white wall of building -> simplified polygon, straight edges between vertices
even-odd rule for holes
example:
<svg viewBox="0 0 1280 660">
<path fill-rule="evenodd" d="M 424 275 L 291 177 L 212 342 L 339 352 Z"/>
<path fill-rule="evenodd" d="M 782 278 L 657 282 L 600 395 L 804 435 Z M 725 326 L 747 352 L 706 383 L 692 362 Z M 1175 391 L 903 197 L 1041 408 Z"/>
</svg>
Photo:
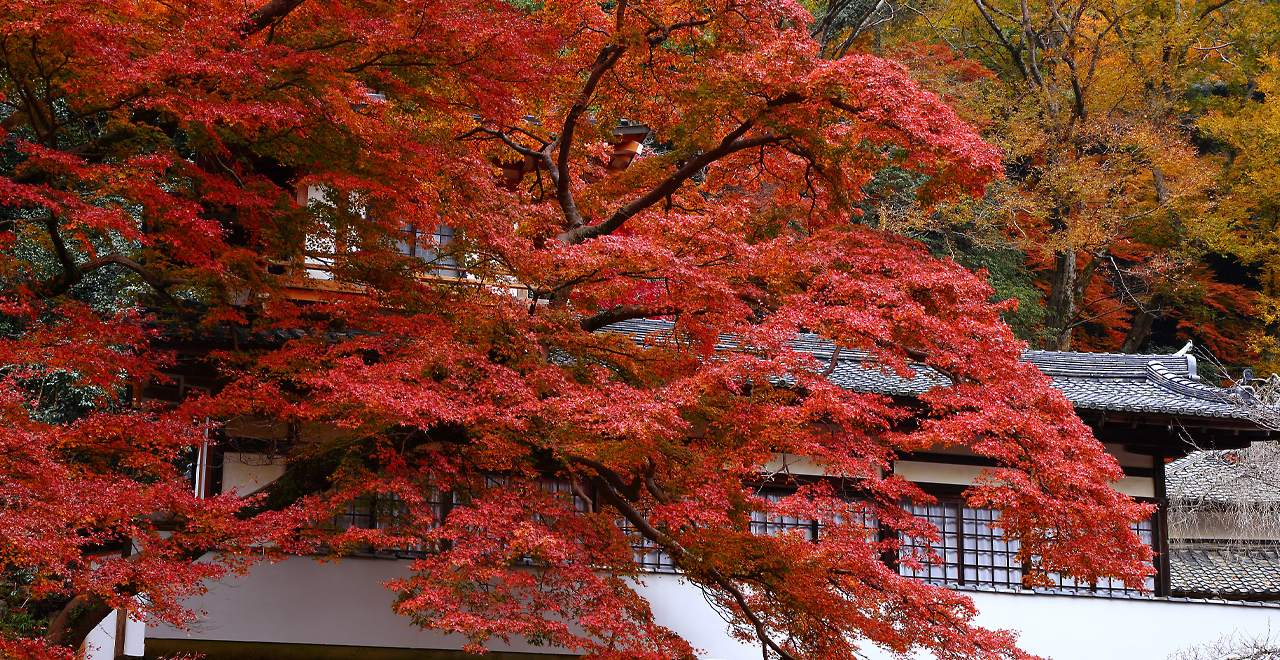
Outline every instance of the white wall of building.
<svg viewBox="0 0 1280 660">
<path fill-rule="evenodd" d="M 211 640 L 415 648 L 459 649 L 464 643 L 462 636 L 422 631 L 390 610 L 394 595 L 380 584 L 406 574 L 408 561 L 354 558 L 323 564 L 309 558 L 297 557 L 255 567 L 248 578 L 229 578 L 212 586 L 206 595 L 192 600 L 190 606 L 207 614 L 184 631 L 164 626 L 148 628 L 147 637 Z M 1280 630 L 1280 607 L 1204 602 L 1103 598 L 1067 595 L 972 592 L 983 626 L 1020 630 L 1023 649 L 1054 660 L 1093 660 L 1111 658 L 1164 660 L 1172 652 L 1234 632 L 1265 633 L 1271 626 Z M 660 623 L 684 635 L 709 660 L 759 660 L 760 650 L 730 638 L 723 623 L 695 588 L 670 575 L 648 575 L 641 590 L 651 602 Z M 515 644 L 491 649 L 547 653 L 555 650 Z M 870 658 L 890 658 L 868 649 Z"/>
<path fill-rule="evenodd" d="M 117 624 L 117 612 L 113 611 L 89 633 L 85 640 L 84 653 L 85 660 L 113 660 L 115 652 L 115 639 Z"/>
<path fill-rule="evenodd" d="M 1190 602 L 1171 600 L 1138 600 L 1042 594 L 973 593 L 973 598 L 981 613 L 979 619 L 983 625 L 1021 631 L 1020 644 L 1024 650 L 1055 660 L 1117 659 L 1134 660 L 1164 660 L 1172 653 L 1196 645 L 1214 641 L 1233 632 L 1265 635 L 1272 627 L 1280 629 L 1280 607 L 1208 602 Z"/>
<path fill-rule="evenodd" d="M 286 467 L 283 458 L 264 454 L 252 453 L 226 452 L 223 456 L 222 492 L 234 492 L 242 496 L 257 492 L 284 474 Z"/>
<path fill-rule="evenodd" d="M 117 625 L 119 611 L 113 611 L 89 633 L 85 640 L 84 653 L 84 660 L 115 660 Z M 122 648 L 122 655 L 131 658 L 144 656 L 146 627 L 144 621 L 130 617 L 126 618 L 123 634 L 125 639 Z"/>
</svg>

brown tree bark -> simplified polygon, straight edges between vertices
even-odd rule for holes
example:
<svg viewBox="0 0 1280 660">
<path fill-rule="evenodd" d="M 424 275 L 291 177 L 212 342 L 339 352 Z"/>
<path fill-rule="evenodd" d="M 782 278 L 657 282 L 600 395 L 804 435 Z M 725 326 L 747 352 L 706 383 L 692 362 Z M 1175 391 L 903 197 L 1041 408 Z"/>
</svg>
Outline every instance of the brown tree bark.
<svg viewBox="0 0 1280 660">
<path fill-rule="evenodd" d="M 44 639 L 52 645 L 75 649 L 83 643 L 88 634 L 113 610 L 107 602 L 95 594 L 80 594 L 75 597 L 58 613 L 50 624 Z"/>
<path fill-rule="evenodd" d="M 1045 327 L 1053 333 L 1045 342 L 1044 349 L 1052 351 L 1066 351 L 1070 350 L 1075 321 L 1081 310 L 1085 294 L 1107 251 L 1106 247 L 1091 256 L 1083 268 L 1079 267 L 1079 253 L 1075 248 L 1067 248 L 1058 253 L 1047 309 Z"/>
<path fill-rule="evenodd" d="M 1153 310 L 1140 309 L 1135 313 L 1128 333 L 1121 347 L 1121 352 L 1130 354 L 1135 353 L 1140 349 L 1142 344 L 1150 333 L 1154 321 L 1157 317 L 1157 312 Z"/>
<path fill-rule="evenodd" d="M 1078 277 L 1076 251 L 1070 247 L 1056 254 L 1056 263 L 1047 308 L 1047 314 L 1045 320 L 1046 328 L 1053 331 L 1053 335 L 1045 339 L 1044 349 L 1052 351 L 1060 351 L 1069 350 L 1070 342 L 1070 321 L 1074 318 L 1078 304 L 1074 299 L 1075 284 Z"/>
</svg>

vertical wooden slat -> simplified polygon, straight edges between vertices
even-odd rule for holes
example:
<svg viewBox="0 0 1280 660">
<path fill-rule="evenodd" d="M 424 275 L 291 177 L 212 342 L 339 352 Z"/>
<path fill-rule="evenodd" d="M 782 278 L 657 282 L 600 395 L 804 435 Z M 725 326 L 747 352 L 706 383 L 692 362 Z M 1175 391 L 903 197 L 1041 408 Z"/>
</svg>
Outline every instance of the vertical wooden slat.
<svg viewBox="0 0 1280 660">
<path fill-rule="evenodd" d="M 1169 540 L 1168 535 L 1168 500 L 1166 491 L 1164 455 L 1157 452 L 1153 457 L 1153 480 L 1157 509 L 1152 526 L 1153 548 L 1158 553 L 1155 558 L 1154 566 L 1157 572 L 1154 592 L 1157 597 L 1167 597 L 1170 592 Z"/>
</svg>

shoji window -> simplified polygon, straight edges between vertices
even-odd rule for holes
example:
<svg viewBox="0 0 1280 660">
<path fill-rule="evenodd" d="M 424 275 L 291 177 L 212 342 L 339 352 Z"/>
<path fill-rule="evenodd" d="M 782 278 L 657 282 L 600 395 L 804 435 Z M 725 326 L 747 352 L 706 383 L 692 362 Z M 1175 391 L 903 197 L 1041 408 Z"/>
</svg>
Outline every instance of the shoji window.
<svg viewBox="0 0 1280 660">
<path fill-rule="evenodd" d="M 900 563 L 899 570 L 902 575 L 916 577 L 939 585 L 982 586 L 1017 589 L 1022 587 L 1023 567 L 1017 559 L 1020 544 L 1016 539 L 1004 540 L 998 526 L 999 512 L 995 510 L 967 507 L 956 497 L 940 497 L 938 502 L 926 505 L 906 502 L 903 507 L 915 516 L 932 524 L 939 530 L 942 542 L 931 547 L 941 561 L 923 562 L 922 570 L 913 570 Z M 1106 579 L 1095 585 L 1085 584 L 1051 573 L 1050 578 L 1058 589 L 1089 592 L 1104 595 L 1137 594 L 1137 590 L 1126 589 L 1121 581 Z M 907 537 L 903 539 L 903 554 L 916 553 L 923 558 L 929 546 L 924 540 Z M 1145 520 L 1135 525 L 1135 531 L 1148 546 L 1152 543 L 1152 521 Z M 1154 589 L 1154 579 L 1148 579 L 1147 589 Z"/>
<path fill-rule="evenodd" d="M 1088 592 L 1100 595 L 1113 596 L 1141 594 L 1138 590 L 1127 588 L 1121 580 L 1105 579 L 1095 585 L 1081 582 L 1054 574 L 1048 576 L 1058 588 L 1065 590 L 1073 590 L 1077 592 Z M 1143 542 L 1149 546 L 1153 545 L 1153 519 L 1141 520 L 1133 527 L 1134 531 Z M 1149 593 L 1155 592 L 1155 577 L 1147 577 L 1145 586 Z"/>
<path fill-rule="evenodd" d="M 399 497 L 388 495 L 379 495 L 354 500 L 348 503 L 342 512 L 335 517 L 333 522 L 335 527 L 340 530 L 353 528 L 386 530 L 388 534 L 396 534 L 399 526 L 408 514 L 408 507 Z M 429 504 L 432 515 L 436 521 L 429 528 L 437 528 L 453 504 L 451 492 L 434 491 Z M 425 544 L 416 544 L 409 546 L 377 550 L 369 549 L 371 553 L 382 555 L 389 554 L 401 557 L 415 557 L 431 551 Z"/>
<path fill-rule="evenodd" d="M 408 256 L 416 257 L 433 266 L 431 274 L 439 277 L 450 278 L 458 278 L 465 277 L 466 273 L 454 257 L 442 249 L 456 240 L 456 234 L 454 228 L 441 224 L 430 233 L 423 231 L 411 226 L 406 227 L 402 230 L 404 237 L 396 243 L 397 251 Z"/>
<path fill-rule="evenodd" d="M 764 512 L 756 511 L 751 514 L 750 530 L 753 534 L 764 535 L 775 535 L 791 530 L 798 530 L 810 541 L 817 539 L 819 534 L 819 525 L 817 521 L 797 517 L 768 515 Z M 792 491 L 781 489 L 762 489 L 756 494 L 772 502 L 776 502 L 792 494 Z"/>
<path fill-rule="evenodd" d="M 1003 539 L 996 523 L 999 513 L 993 510 L 965 507 L 959 500 L 940 499 L 933 504 L 905 503 L 904 508 L 917 517 L 931 523 L 940 531 L 941 543 L 933 545 L 932 549 L 941 561 L 927 562 L 922 559 L 929 549 L 929 544 L 923 540 L 907 537 L 903 540 L 903 554 L 917 553 L 923 565 L 922 570 L 913 570 L 900 563 L 900 574 L 919 578 L 938 584 L 969 586 L 983 585 L 1010 588 L 1021 588 L 1023 571 L 1016 557 L 1020 546 L 1017 541 Z"/>
</svg>

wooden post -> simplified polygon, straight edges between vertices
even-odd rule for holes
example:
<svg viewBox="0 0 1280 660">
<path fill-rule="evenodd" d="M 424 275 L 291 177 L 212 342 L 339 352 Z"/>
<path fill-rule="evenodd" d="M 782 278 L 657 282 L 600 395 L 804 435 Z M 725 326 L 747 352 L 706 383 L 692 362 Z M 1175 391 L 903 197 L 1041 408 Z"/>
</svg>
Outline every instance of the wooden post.
<svg viewBox="0 0 1280 660">
<path fill-rule="evenodd" d="M 1167 597 L 1170 593 L 1170 577 L 1168 523 L 1168 500 L 1166 492 L 1164 455 L 1161 451 L 1153 454 L 1153 480 L 1157 509 L 1152 526 L 1153 548 L 1157 553 L 1154 564 L 1156 570 L 1154 594 L 1158 597 Z"/>
</svg>

